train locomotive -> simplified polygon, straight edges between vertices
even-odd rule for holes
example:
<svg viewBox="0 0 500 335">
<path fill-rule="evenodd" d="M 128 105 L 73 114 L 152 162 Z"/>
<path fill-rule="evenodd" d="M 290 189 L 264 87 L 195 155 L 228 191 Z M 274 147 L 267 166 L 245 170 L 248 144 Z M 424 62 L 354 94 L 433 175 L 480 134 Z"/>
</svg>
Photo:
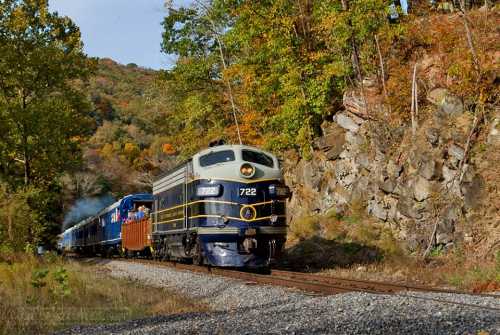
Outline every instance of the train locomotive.
<svg viewBox="0 0 500 335">
<path fill-rule="evenodd" d="M 152 238 L 152 248 L 156 257 L 171 259 L 192 259 L 194 263 L 233 267 L 266 267 L 282 251 L 286 238 L 286 200 L 289 196 L 289 189 L 284 185 L 278 160 L 274 155 L 253 147 L 241 145 L 220 145 L 197 153 L 190 159 L 154 182 L 153 187 L 154 204 Z"/>
<path fill-rule="evenodd" d="M 278 159 L 273 155 L 257 148 L 243 145 L 218 145 L 199 152 L 153 182 L 153 194 L 130 195 L 90 218 L 65 231 L 60 242 L 63 249 L 81 253 L 116 253 L 129 256 L 141 255 L 166 260 L 187 260 L 199 265 L 203 264 L 222 267 L 253 268 L 268 267 L 282 252 L 286 239 L 286 202 L 290 195 L 289 188 L 284 185 Z M 140 220 L 127 220 L 127 213 L 136 209 L 139 204 L 152 209 L 149 218 Z M 110 215 L 114 215 L 116 225 L 112 233 L 106 233 L 108 225 L 114 224 Z"/>
</svg>

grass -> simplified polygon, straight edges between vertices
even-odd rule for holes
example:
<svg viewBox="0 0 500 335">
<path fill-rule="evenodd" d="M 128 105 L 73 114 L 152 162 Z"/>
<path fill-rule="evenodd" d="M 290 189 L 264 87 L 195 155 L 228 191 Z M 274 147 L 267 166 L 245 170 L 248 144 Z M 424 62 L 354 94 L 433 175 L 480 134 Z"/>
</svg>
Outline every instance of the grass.
<svg viewBox="0 0 500 335">
<path fill-rule="evenodd" d="M 358 208 L 351 208 L 350 215 L 341 216 L 332 211 L 324 215 L 320 215 L 305 217 L 292 222 L 289 233 L 289 246 L 293 246 L 316 237 L 320 237 L 325 241 L 333 241 L 349 250 L 355 252 L 364 247 L 368 248 L 377 249 L 381 257 L 387 258 L 403 254 L 402 249 L 390 229 L 379 223 L 373 219 L 366 216 L 364 209 Z"/>
<path fill-rule="evenodd" d="M 402 254 L 402 250 L 389 229 L 366 217 L 364 209 L 352 206 L 349 215 L 342 216 L 332 211 L 324 215 L 318 215 L 307 217 L 293 221 L 290 227 L 287 252 L 282 261 L 282 265 L 297 270 L 306 269 L 310 271 L 316 271 L 323 268 L 330 268 L 339 266 L 344 268 L 353 264 L 365 264 L 375 262 Z"/>
<path fill-rule="evenodd" d="M 422 260 L 420 256 L 408 254 L 393 235 L 390 229 L 363 214 L 361 209 L 351 210 L 348 216 L 340 216 L 333 212 L 322 215 L 318 215 L 297 220 L 291 224 L 287 252 L 282 261 L 282 265 L 300 271 L 313 271 L 328 275 L 359 279 L 383 281 L 454 288 L 476 292 L 488 292 L 500 290 L 500 251 L 491 259 L 479 259 L 466 256 L 474 254 L 474 250 L 464 250 L 458 247 L 450 251 L 440 247 L 434 248 L 427 260 Z"/>
<path fill-rule="evenodd" d="M 414 257 L 408 256 L 404 256 L 397 260 L 395 259 L 384 260 L 370 264 L 353 264 L 347 267 L 338 267 L 322 270 L 321 274 L 340 277 L 367 280 L 385 281 L 418 285 L 452 288 L 466 291 L 477 292 L 491 292 L 500 290 L 500 270 L 495 266 L 494 262 L 488 261 L 477 262 L 467 261 L 464 263 L 459 263 L 454 259 L 454 255 L 449 255 L 445 256 L 439 256 L 432 258 L 430 262 L 424 262 Z"/>
<path fill-rule="evenodd" d="M 56 256 L 50 255 L 42 259 L 27 255 L 17 255 L 4 260 L 0 257 L 0 322 L 0 334 L 44 334 L 75 325 L 85 325 L 109 323 L 150 316 L 205 311 L 208 307 L 163 289 L 147 287 L 134 282 L 110 278 L 100 267 L 93 265 L 83 265 L 73 262 L 69 263 Z"/>
</svg>

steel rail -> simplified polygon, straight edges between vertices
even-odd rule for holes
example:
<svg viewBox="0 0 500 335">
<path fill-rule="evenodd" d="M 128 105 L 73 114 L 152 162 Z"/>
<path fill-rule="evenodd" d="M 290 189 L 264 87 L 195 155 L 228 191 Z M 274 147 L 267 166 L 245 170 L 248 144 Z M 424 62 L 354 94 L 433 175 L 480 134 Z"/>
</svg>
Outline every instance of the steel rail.
<svg viewBox="0 0 500 335">
<path fill-rule="evenodd" d="M 439 293 L 467 295 L 472 296 L 500 299 L 500 295 L 474 293 L 455 290 L 437 288 L 384 282 L 342 278 L 296 272 L 277 270 L 271 270 L 270 274 L 261 274 L 249 272 L 245 272 L 229 269 L 193 265 L 168 261 L 159 261 L 143 259 L 126 259 L 126 261 L 166 267 L 198 273 L 208 274 L 240 280 L 252 283 L 286 287 L 323 295 L 329 295 L 341 293 L 356 292 L 376 294 L 383 294 L 413 299 L 443 303 L 474 308 L 491 310 L 500 312 L 500 307 L 485 306 L 478 304 L 465 303 L 446 299 L 420 296 L 404 293 L 400 291 L 413 292 Z"/>
<path fill-rule="evenodd" d="M 345 278 L 323 275 L 319 275 L 307 273 L 278 270 L 272 270 L 272 274 L 283 276 L 288 276 L 292 278 L 307 280 L 318 281 L 326 283 L 330 283 L 336 285 L 346 285 L 354 290 L 356 289 L 373 288 L 373 291 L 376 291 L 380 293 L 393 293 L 401 291 L 408 291 L 440 293 L 446 293 L 477 296 L 486 297 L 490 297 L 500 299 L 500 295 L 468 292 L 450 289 L 447 289 L 399 283 L 392 283 L 388 282 Z"/>
</svg>

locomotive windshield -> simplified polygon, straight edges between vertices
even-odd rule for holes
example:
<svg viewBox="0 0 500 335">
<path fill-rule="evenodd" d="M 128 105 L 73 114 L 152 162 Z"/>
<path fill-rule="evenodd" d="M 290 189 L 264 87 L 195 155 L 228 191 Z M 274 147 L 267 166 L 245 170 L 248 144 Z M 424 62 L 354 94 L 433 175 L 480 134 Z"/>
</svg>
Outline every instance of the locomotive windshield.
<svg viewBox="0 0 500 335">
<path fill-rule="evenodd" d="M 242 156 L 243 160 L 254 163 L 260 164 L 271 168 L 274 166 L 274 162 L 272 158 L 269 156 L 263 153 L 249 150 L 242 150 Z"/>
<path fill-rule="evenodd" d="M 224 150 L 222 151 L 212 152 L 202 156 L 199 159 L 200 166 L 203 167 L 210 166 L 215 164 L 227 162 L 236 160 L 235 159 L 235 155 L 233 151 L 231 150 Z"/>
</svg>

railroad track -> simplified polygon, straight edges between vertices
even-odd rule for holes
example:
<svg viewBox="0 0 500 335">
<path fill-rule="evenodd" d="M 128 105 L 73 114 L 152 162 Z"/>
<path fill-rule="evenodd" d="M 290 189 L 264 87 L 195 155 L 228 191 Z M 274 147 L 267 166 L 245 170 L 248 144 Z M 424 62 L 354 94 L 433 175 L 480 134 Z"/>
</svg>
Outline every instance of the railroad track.
<svg viewBox="0 0 500 335">
<path fill-rule="evenodd" d="M 362 292 L 366 293 L 395 295 L 412 299 L 430 301 L 491 310 L 500 311 L 500 307 L 494 307 L 475 304 L 470 304 L 446 299 L 439 297 L 431 297 L 414 295 L 419 292 L 424 293 L 442 293 L 468 295 L 492 298 L 500 300 L 500 295 L 472 293 L 462 291 L 420 286 L 373 281 L 350 279 L 317 275 L 313 274 L 279 270 L 271 270 L 270 274 L 261 274 L 227 269 L 193 265 L 173 262 L 169 262 L 140 259 L 126 259 L 125 261 L 172 268 L 181 270 L 214 275 L 231 278 L 243 281 L 249 284 L 257 284 L 279 286 L 297 289 L 302 291 L 311 292 L 318 295 L 328 295 L 351 292 Z"/>
</svg>

